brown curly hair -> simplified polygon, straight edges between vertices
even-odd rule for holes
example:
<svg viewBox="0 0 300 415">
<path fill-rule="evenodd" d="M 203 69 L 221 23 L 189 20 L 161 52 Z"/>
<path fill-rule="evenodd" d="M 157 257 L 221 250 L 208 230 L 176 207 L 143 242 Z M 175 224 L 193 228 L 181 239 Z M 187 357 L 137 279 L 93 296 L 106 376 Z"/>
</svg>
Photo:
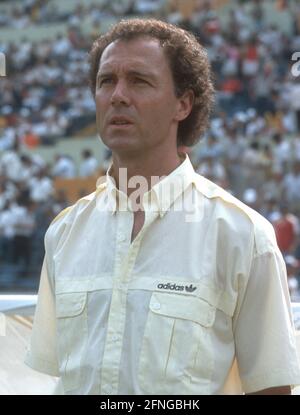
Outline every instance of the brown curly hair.
<svg viewBox="0 0 300 415">
<path fill-rule="evenodd" d="M 212 79 L 211 70 L 206 51 L 192 34 L 178 27 L 156 19 L 130 19 L 128 20 L 122 20 L 112 27 L 110 31 L 96 39 L 93 44 L 89 55 L 90 67 L 90 86 L 93 96 L 95 95 L 97 74 L 101 57 L 104 50 L 109 44 L 117 40 L 128 41 L 135 38 L 145 36 L 157 39 L 160 43 L 169 62 L 174 81 L 176 97 L 181 97 L 185 91 L 190 90 L 194 91 L 194 101 L 192 110 L 188 117 L 179 123 L 178 129 L 177 142 L 178 145 L 192 146 L 198 141 L 208 126 L 209 118 L 212 109 L 214 98 L 214 89 Z"/>
</svg>

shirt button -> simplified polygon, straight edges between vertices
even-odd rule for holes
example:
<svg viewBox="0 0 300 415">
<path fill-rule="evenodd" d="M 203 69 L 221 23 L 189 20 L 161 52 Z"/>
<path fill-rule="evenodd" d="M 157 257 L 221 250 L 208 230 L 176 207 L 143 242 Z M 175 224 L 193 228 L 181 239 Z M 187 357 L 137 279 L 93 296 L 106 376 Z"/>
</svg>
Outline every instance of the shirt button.
<svg viewBox="0 0 300 415">
<path fill-rule="evenodd" d="M 126 235 L 124 233 L 120 233 L 119 238 L 120 241 L 123 242 L 126 240 Z"/>
<path fill-rule="evenodd" d="M 161 306 L 160 303 L 156 302 L 157 303 L 153 303 L 152 306 L 154 310 L 160 310 Z"/>
<path fill-rule="evenodd" d="M 115 334 L 112 336 L 112 341 L 115 342 L 119 339 L 119 336 Z"/>
<path fill-rule="evenodd" d="M 109 385 L 105 385 L 103 388 L 103 390 L 104 394 L 108 395 L 112 394 L 112 387 Z"/>
</svg>

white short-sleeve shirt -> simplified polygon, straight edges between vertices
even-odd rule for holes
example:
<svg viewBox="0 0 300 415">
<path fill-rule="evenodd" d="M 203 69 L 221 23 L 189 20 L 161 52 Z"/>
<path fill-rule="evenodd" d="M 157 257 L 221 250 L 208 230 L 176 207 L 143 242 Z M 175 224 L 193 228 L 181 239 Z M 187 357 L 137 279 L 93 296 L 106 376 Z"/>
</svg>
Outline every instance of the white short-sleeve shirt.
<svg viewBox="0 0 300 415">
<path fill-rule="evenodd" d="M 60 377 L 60 385 L 65 394 L 220 394 L 236 357 L 243 389 L 247 393 L 275 386 L 300 384 L 300 372 L 292 323 L 285 265 L 277 246 L 273 229 L 269 222 L 225 191 L 196 173 L 187 156 L 185 161 L 168 176 L 157 183 L 144 197 L 145 223 L 135 239 L 131 242 L 133 215 L 126 195 L 115 188 L 110 176 L 91 194 L 65 210 L 52 222 L 45 236 L 46 255 L 43 266 L 31 343 L 26 362 L 34 369 Z"/>
</svg>

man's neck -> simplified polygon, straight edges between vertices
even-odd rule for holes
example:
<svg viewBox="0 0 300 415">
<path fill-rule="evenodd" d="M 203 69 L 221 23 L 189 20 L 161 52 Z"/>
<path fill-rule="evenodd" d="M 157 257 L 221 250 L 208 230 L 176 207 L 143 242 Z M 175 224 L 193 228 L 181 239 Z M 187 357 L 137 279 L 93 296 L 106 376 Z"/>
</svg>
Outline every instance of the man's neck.
<svg viewBox="0 0 300 415">
<path fill-rule="evenodd" d="M 180 165 L 182 161 L 179 156 L 176 149 L 173 154 L 169 153 L 167 155 L 162 153 L 157 155 L 155 159 L 146 155 L 145 156 L 133 157 L 116 154 L 113 154 L 113 164 L 111 173 L 116 183 L 117 188 L 124 191 L 124 185 L 128 196 L 137 189 L 131 187 L 127 184 L 139 182 L 141 181 L 135 178 L 141 178 L 147 185 L 147 192 L 156 183 L 157 183 L 162 176 L 167 176 Z"/>
</svg>

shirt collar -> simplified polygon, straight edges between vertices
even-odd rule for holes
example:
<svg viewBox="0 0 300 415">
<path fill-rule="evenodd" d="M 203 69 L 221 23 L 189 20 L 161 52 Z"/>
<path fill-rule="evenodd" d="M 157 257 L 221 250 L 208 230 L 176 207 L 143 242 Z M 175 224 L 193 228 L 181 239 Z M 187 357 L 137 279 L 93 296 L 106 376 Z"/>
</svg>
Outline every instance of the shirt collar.
<svg viewBox="0 0 300 415">
<path fill-rule="evenodd" d="M 143 195 L 143 204 L 145 209 L 158 210 L 161 218 L 168 211 L 178 197 L 180 197 L 191 183 L 195 182 L 195 178 L 196 174 L 189 158 L 187 154 L 181 154 L 180 157 L 183 160 L 181 164 L 167 176 L 164 177 L 147 192 Z M 126 194 L 118 189 L 112 176 L 111 177 L 112 163 L 108 169 L 106 175 L 106 186 L 108 201 L 108 208 L 113 214 L 118 210 L 128 210 L 130 205 L 130 201 Z M 102 186 L 104 181 L 97 183 L 97 187 Z"/>
<path fill-rule="evenodd" d="M 193 167 L 187 154 L 182 155 L 183 162 L 173 171 L 167 176 L 160 180 L 157 184 L 153 186 L 152 190 L 155 194 L 158 201 L 160 214 L 161 218 L 165 214 L 179 197 L 184 193 L 187 188 L 195 179 L 195 172 Z"/>
</svg>

